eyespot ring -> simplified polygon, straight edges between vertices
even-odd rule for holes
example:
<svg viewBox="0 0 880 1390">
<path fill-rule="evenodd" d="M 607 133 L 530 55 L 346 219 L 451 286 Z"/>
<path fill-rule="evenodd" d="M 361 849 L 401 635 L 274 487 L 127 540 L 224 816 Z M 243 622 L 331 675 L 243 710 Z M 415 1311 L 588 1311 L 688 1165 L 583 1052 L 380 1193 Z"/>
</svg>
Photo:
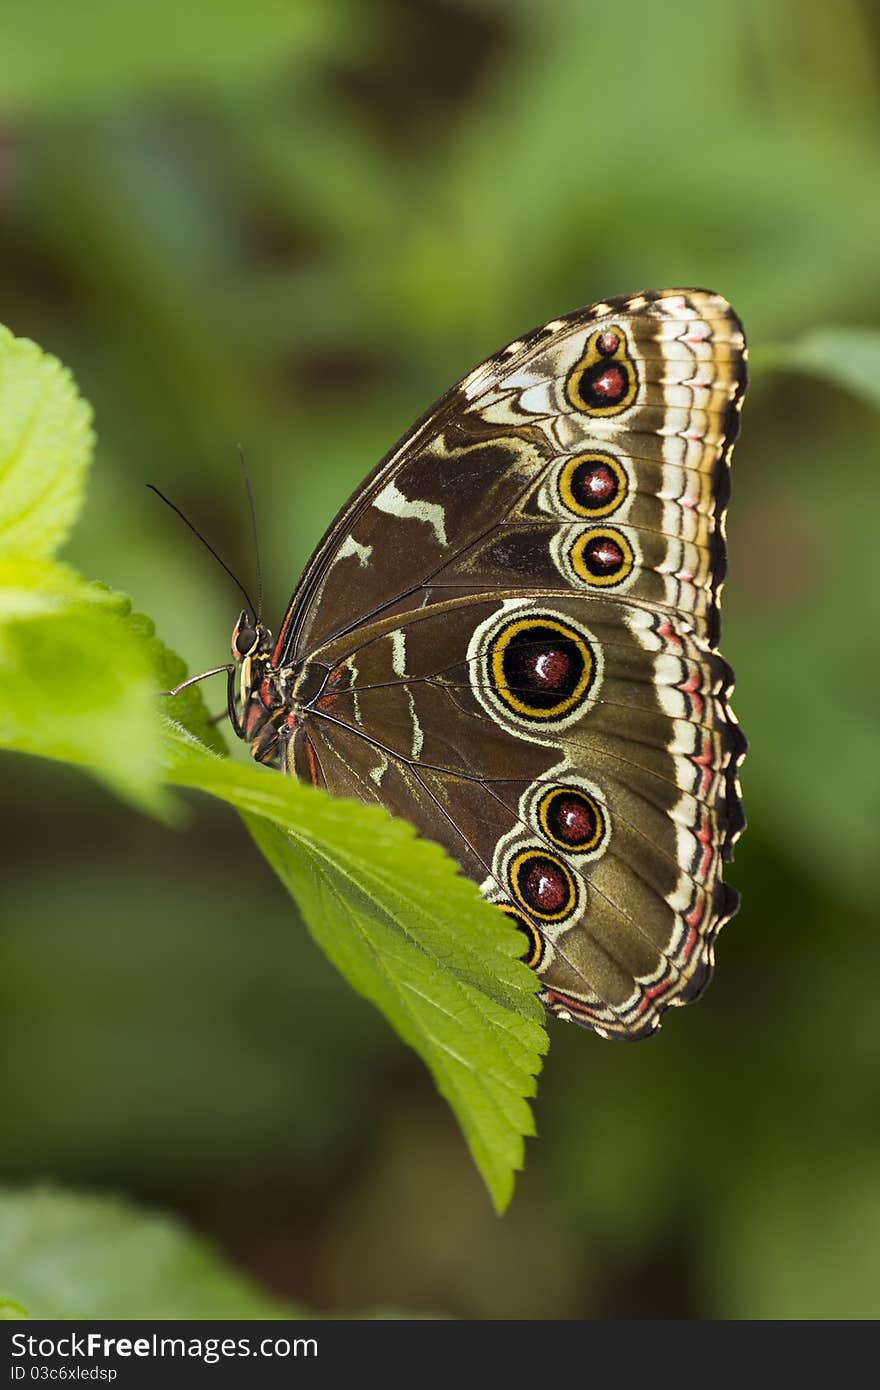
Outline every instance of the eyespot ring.
<svg viewBox="0 0 880 1390">
<path fill-rule="evenodd" d="M 611 325 L 590 335 L 583 354 L 567 376 L 565 389 L 566 397 L 574 409 L 591 417 L 604 418 L 618 415 L 630 407 L 635 400 L 638 388 L 638 378 L 634 362 L 629 352 L 625 334 L 618 325 Z"/>
<path fill-rule="evenodd" d="M 496 635 L 490 650 L 489 665 L 495 694 L 513 712 L 527 719 L 553 721 L 577 706 L 588 692 L 594 678 L 595 664 L 591 645 L 578 630 L 552 616 L 536 615 L 513 620 Z"/>
<path fill-rule="evenodd" d="M 552 844 L 569 854 L 594 854 L 603 847 L 609 832 L 608 819 L 604 808 L 594 796 L 577 786 L 559 785 L 548 789 L 538 800 L 535 813 L 539 829 Z"/>
<path fill-rule="evenodd" d="M 559 856 L 546 850 L 543 846 L 532 845 L 518 851 L 510 859 L 507 875 L 513 897 L 529 915 L 540 921 L 551 923 L 562 922 L 572 915 L 578 904 L 578 890 L 572 871 Z"/>
<path fill-rule="evenodd" d="M 609 515 L 623 505 L 629 493 L 629 477 L 622 463 L 613 454 L 603 451 L 593 450 L 568 458 L 558 473 L 557 486 L 559 499 L 565 509 L 574 515 L 591 519 L 599 519 Z"/>
<path fill-rule="evenodd" d="M 507 600 L 474 629 L 467 651 L 469 680 L 474 698 L 495 722 L 516 736 L 542 743 L 580 718 L 596 698 L 601 685 L 604 665 L 601 645 L 587 628 L 564 613 L 536 606 L 531 600 Z"/>
<path fill-rule="evenodd" d="M 618 585 L 631 575 L 635 562 L 635 556 L 633 546 L 623 531 L 612 527 L 593 527 L 580 532 L 571 546 L 568 557 L 574 576 L 590 586 L 613 587 Z"/>
</svg>

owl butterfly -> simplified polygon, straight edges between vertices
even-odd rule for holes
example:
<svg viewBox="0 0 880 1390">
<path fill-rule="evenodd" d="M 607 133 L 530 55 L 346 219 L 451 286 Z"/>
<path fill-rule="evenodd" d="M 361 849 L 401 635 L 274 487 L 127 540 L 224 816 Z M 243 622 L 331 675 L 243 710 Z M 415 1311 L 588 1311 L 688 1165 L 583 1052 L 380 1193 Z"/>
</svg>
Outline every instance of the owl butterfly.
<svg viewBox="0 0 880 1390">
<path fill-rule="evenodd" d="M 442 397 L 387 455 L 338 515 L 306 568 L 276 638 L 244 612 L 233 634 L 229 706 L 236 732 L 250 743 L 253 755 L 335 795 L 379 803 L 439 843 L 524 934 L 524 960 L 539 974 L 546 1009 L 606 1037 L 637 1038 L 656 1030 L 664 1008 L 694 1000 L 711 978 L 715 934 L 737 909 L 739 897 L 721 878 L 744 823 L 737 772 L 747 746 L 728 704 L 733 672 L 717 651 L 731 457 L 746 381 L 744 332 L 726 300 L 702 290 L 660 290 L 600 303 L 546 323 L 495 354 Z"/>
</svg>

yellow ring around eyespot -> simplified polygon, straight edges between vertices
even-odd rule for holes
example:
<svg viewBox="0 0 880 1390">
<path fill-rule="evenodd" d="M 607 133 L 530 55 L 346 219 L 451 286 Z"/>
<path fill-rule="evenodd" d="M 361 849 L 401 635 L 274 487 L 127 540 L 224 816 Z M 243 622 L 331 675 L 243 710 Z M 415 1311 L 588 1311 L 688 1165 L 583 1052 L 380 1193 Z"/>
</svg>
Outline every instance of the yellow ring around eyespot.
<svg viewBox="0 0 880 1390">
<path fill-rule="evenodd" d="M 600 518 L 610 514 L 623 504 L 629 491 L 629 478 L 619 460 L 612 455 L 601 451 L 594 451 L 577 455 L 568 460 L 560 472 L 558 482 L 559 498 L 566 509 L 576 515 L 589 518 Z M 606 465 L 618 481 L 618 494 L 608 502 L 595 507 L 586 507 L 575 498 L 572 488 L 572 484 L 575 472 L 582 465 Z"/>
<path fill-rule="evenodd" d="M 612 324 L 595 331 L 590 337 L 584 352 L 567 377 L 565 390 L 567 398 L 575 409 L 592 417 L 607 417 L 616 415 L 629 408 L 635 399 L 638 387 L 638 379 L 634 363 L 629 353 L 626 336 L 618 325 Z M 624 371 L 627 379 L 627 387 L 620 400 L 603 406 L 588 402 L 580 395 L 580 384 L 584 373 L 599 362 L 616 365 Z M 600 337 L 611 332 L 618 337 L 618 346 L 612 354 L 600 353 L 597 345 Z"/>
<path fill-rule="evenodd" d="M 531 847 L 516 854 L 510 864 L 508 870 L 508 878 L 512 892 L 525 911 L 541 921 L 552 922 L 559 922 L 570 916 L 577 903 L 577 891 L 572 873 L 562 860 L 541 848 Z M 563 907 L 552 913 L 543 912 L 526 901 L 518 885 L 517 874 L 525 862 L 534 858 L 543 858 L 548 860 L 564 874 L 568 888 L 568 897 Z"/>
<path fill-rule="evenodd" d="M 634 563 L 634 552 L 629 540 L 622 532 L 614 528 L 591 528 L 578 535 L 569 552 L 569 559 L 575 575 L 585 583 L 593 586 L 608 587 L 616 585 L 629 576 L 632 571 Z M 597 539 L 607 539 L 613 541 L 621 550 L 623 559 L 619 569 L 604 575 L 595 575 L 588 567 L 584 558 L 584 551 L 587 545 Z"/>
<path fill-rule="evenodd" d="M 519 928 L 530 940 L 531 948 L 528 955 L 524 955 L 520 958 L 532 969 L 537 969 L 541 964 L 544 954 L 544 941 L 537 929 L 520 911 L 515 905 L 503 903 L 498 905 L 501 911 L 513 919 Z"/>
<path fill-rule="evenodd" d="M 552 788 L 542 797 L 538 805 L 537 813 L 540 829 L 551 843 L 571 853 L 586 853 L 595 849 L 602 841 L 606 832 L 606 821 L 603 811 L 595 799 L 580 788 L 561 786 Z M 553 800 L 562 795 L 573 796 L 589 803 L 596 821 L 596 830 L 589 840 L 572 845 L 555 836 L 549 826 L 549 810 Z"/>
<path fill-rule="evenodd" d="M 493 689 L 498 698 L 510 709 L 516 713 L 530 718 L 551 720 L 558 718 L 576 706 L 590 687 L 594 677 L 595 663 L 591 649 L 580 633 L 551 617 L 535 617 L 514 621 L 502 630 L 495 638 L 490 649 L 491 673 L 494 681 Z M 573 692 L 558 704 L 545 709 L 527 704 L 511 693 L 505 679 L 503 664 L 504 653 L 512 638 L 532 628 L 549 628 L 575 644 L 584 663 L 583 672 Z"/>
</svg>

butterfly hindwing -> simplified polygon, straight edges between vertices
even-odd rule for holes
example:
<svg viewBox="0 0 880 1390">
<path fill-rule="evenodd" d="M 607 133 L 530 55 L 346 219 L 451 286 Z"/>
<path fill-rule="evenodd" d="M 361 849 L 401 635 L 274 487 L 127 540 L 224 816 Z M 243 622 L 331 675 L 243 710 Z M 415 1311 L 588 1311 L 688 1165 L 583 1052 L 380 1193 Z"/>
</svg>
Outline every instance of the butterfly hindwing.
<svg viewBox="0 0 880 1390">
<path fill-rule="evenodd" d="M 315 692 L 298 713 L 287 753 L 289 769 L 334 793 L 380 802 L 441 844 L 524 931 L 526 957 L 542 978 L 547 1007 L 606 1036 L 637 1037 L 654 1030 L 665 1006 L 694 998 L 711 974 L 713 936 L 736 908 L 737 896 L 722 881 L 722 865 L 743 825 L 737 773 L 746 746 L 728 704 L 732 672 L 716 651 L 730 459 L 745 382 L 745 348 L 740 324 L 720 296 L 689 290 L 656 292 L 602 304 L 552 322 L 506 348 L 467 376 L 404 438 L 347 505 L 311 561 L 282 628 L 272 661 L 279 668 L 315 667 Z"/>
<path fill-rule="evenodd" d="M 727 706 L 730 669 L 682 624 L 677 628 L 636 605 L 553 593 L 528 596 L 466 596 L 372 625 L 370 638 L 356 630 L 323 649 L 332 672 L 315 709 L 321 718 L 304 721 L 292 746 L 297 770 L 338 794 L 378 801 L 442 843 L 490 898 L 516 911 L 523 927 L 543 943 L 538 973 L 559 992 L 586 1006 L 583 1016 L 607 1033 L 645 1031 L 654 1025 L 660 1005 L 694 992 L 710 959 L 711 938 L 734 902 L 720 882 L 725 847 L 740 827 L 739 801 L 732 779 L 744 745 Z M 569 897 L 544 912 L 543 896 L 569 885 Z M 512 868 L 517 855 L 531 851 L 548 862 Z M 544 892 L 528 875 L 542 872 L 547 880 Z M 541 679 L 541 668 L 555 665 L 551 682 Z M 635 984 L 647 981 L 656 988 L 648 995 Z"/>
</svg>

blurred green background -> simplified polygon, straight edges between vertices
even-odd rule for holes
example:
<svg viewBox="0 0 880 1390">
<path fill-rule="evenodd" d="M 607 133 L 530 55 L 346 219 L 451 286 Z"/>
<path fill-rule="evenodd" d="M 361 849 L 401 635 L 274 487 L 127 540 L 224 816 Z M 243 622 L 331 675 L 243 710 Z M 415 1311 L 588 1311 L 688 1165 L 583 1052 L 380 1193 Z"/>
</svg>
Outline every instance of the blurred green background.
<svg viewBox="0 0 880 1390">
<path fill-rule="evenodd" d="M 4 1095 L 0 1179 L 46 1176 L 167 1206 L 207 1233 L 269 1288 L 326 1311 L 382 1305 L 476 1317 L 854 1317 L 880 1314 L 880 954 L 875 877 L 880 841 L 876 551 L 880 507 L 879 416 L 837 387 L 846 361 L 813 378 L 761 370 L 761 353 L 818 325 L 880 323 L 880 10 L 875 3 L 744 0 L 739 5 L 405 0 L 219 3 L 6 0 L 0 20 L 0 319 L 65 360 L 96 408 L 99 445 L 87 509 L 68 554 L 86 572 L 130 593 L 195 670 L 224 661 L 239 602 L 233 586 L 142 486 L 149 479 L 170 492 L 247 579 L 254 571 L 234 444 L 246 443 L 260 512 L 270 622 L 276 627 L 305 557 L 346 495 L 426 404 L 481 358 L 531 325 L 596 298 L 662 285 L 704 284 L 729 296 L 746 324 L 756 367 L 736 459 L 723 649 L 740 676 L 736 706 L 753 746 L 743 777 L 750 823 L 730 875 L 745 904 L 720 941 L 717 979 L 701 1005 L 670 1017 L 656 1040 L 627 1048 L 557 1024 L 537 1103 L 539 1132 L 508 1216 L 496 1219 L 452 1119 L 420 1065 L 320 956 L 235 816 L 196 800 L 183 833 L 140 818 L 67 768 L 3 757 L 0 1067 Z"/>
</svg>

